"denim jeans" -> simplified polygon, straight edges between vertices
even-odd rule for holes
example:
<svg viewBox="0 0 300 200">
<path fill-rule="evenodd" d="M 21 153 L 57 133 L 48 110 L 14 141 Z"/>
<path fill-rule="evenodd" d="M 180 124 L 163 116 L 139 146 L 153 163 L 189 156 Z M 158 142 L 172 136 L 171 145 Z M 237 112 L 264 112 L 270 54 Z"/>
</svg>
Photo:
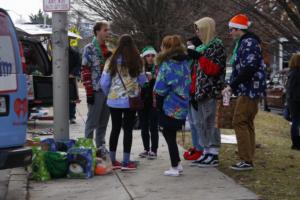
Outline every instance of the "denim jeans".
<svg viewBox="0 0 300 200">
<path fill-rule="evenodd" d="M 188 116 L 188 118 L 191 130 L 192 139 L 192 143 L 195 148 L 199 151 L 203 151 L 203 147 L 200 144 L 200 130 L 196 125 L 196 120 L 198 119 L 197 115 L 197 111 L 194 109 L 192 105 L 189 105 Z"/>
<path fill-rule="evenodd" d="M 292 118 L 291 135 L 292 145 L 296 147 L 299 147 L 300 149 L 300 136 L 299 132 L 300 124 L 300 115 L 298 114 L 296 114 L 292 113 Z"/>
</svg>

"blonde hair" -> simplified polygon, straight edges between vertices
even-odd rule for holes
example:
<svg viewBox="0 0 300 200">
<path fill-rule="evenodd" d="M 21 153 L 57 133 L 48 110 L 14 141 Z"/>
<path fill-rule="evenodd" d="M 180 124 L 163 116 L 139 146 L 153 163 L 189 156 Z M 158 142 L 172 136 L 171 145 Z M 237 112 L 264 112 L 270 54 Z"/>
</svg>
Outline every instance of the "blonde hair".
<svg viewBox="0 0 300 200">
<path fill-rule="evenodd" d="M 216 25 L 215 20 L 209 17 L 205 17 L 200 19 L 193 24 L 195 24 L 195 28 L 201 33 L 201 41 L 205 44 L 207 44 L 215 38 L 216 34 Z"/>
<path fill-rule="evenodd" d="M 300 69 L 300 53 L 295 53 L 297 54 L 293 54 L 293 55 L 289 62 L 289 68 L 292 69 Z"/>
</svg>

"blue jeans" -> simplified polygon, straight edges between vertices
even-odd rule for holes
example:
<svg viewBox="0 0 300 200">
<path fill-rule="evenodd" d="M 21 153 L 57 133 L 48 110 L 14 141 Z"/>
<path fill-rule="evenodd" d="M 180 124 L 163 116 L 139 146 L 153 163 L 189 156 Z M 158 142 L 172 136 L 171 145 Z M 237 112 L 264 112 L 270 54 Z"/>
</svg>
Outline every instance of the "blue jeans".
<svg viewBox="0 0 300 200">
<path fill-rule="evenodd" d="M 196 112 L 192 106 L 193 105 L 189 105 L 188 116 L 188 118 L 191 130 L 192 139 L 192 143 L 195 148 L 199 151 L 203 151 L 203 147 L 200 144 L 200 136 L 199 138 L 200 132 L 199 134 L 200 130 L 201 129 L 197 129 L 197 125 L 196 127 L 195 122 L 196 118 L 192 116 L 197 113 Z"/>
<path fill-rule="evenodd" d="M 299 147 L 300 149 L 300 137 L 299 133 L 300 121 L 300 115 L 298 114 L 293 114 L 292 112 L 292 115 L 291 120 L 292 118 L 291 134 L 292 145 L 296 147 Z"/>
</svg>

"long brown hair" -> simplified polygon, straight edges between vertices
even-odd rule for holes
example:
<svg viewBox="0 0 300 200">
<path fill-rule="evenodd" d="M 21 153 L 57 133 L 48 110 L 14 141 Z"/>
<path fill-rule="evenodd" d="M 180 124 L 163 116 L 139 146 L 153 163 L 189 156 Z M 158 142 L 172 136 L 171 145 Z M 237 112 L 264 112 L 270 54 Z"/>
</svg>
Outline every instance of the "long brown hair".
<svg viewBox="0 0 300 200">
<path fill-rule="evenodd" d="M 122 61 L 121 68 L 122 72 L 128 72 L 131 77 L 137 77 L 142 71 L 143 64 L 140 56 L 139 51 L 131 36 L 127 34 L 123 34 L 120 38 L 115 52 L 113 53 L 108 69 L 112 77 L 116 74 L 118 69 L 117 60 L 121 55 L 122 59 Z"/>
<path fill-rule="evenodd" d="M 289 62 L 289 68 L 292 69 L 300 69 L 300 53 L 297 53 L 293 55 Z"/>
</svg>

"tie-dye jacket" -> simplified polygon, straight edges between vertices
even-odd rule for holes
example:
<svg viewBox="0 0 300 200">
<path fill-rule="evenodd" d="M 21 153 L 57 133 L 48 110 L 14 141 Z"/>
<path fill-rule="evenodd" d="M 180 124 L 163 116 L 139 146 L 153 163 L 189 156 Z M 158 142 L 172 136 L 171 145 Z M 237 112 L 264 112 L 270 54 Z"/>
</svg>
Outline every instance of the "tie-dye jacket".
<svg viewBox="0 0 300 200">
<path fill-rule="evenodd" d="M 163 112 L 168 116 L 177 119 L 181 120 L 185 120 L 188 112 L 189 98 L 189 90 L 191 81 L 190 72 L 190 65 L 188 59 L 181 59 L 171 58 L 173 59 L 168 59 L 164 61 L 160 64 L 158 74 L 154 88 L 154 91 L 156 94 L 164 97 L 163 106 Z"/>
</svg>

